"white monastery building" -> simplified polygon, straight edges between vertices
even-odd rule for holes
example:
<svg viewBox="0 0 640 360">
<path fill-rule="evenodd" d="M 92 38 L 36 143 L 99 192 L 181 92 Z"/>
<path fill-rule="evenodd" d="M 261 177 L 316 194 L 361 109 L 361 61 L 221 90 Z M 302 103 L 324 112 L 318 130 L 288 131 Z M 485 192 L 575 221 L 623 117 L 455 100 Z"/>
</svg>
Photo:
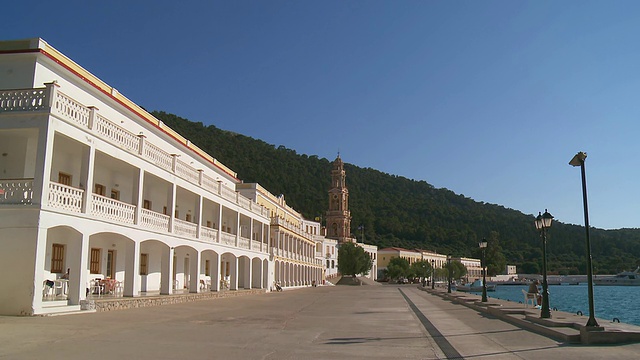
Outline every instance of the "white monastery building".
<svg viewBox="0 0 640 360">
<path fill-rule="evenodd" d="M 4 291 L 0 291 L 0 315 L 32 315 L 49 313 L 54 305 L 70 310 L 79 309 L 86 299 L 102 295 L 132 297 L 150 294 L 165 294 L 248 289 L 271 290 L 275 284 L 292 287 L 320 283 L 337 272 L 336 240 L 324 238 L 320 224 L 304 220 L 301 215 L 257 184 L 243 184 L 233 171 L 194 145 L 108 85 L 40 39 L 0 42 L 0 249 L 0 273 L 4 274 Z"/>
</svg>

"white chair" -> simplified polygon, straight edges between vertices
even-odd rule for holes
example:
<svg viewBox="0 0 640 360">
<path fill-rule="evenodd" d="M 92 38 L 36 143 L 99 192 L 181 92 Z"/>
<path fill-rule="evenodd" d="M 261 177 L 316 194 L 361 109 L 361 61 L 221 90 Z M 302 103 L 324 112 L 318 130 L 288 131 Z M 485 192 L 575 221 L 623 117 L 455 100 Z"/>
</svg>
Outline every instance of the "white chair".
<svg viewBox="0 0 640 360">
<path fill-rule="evenodd" d="M 529 293 L 523 289 L 520 290 L 522 291 L 524 298 L 524 302 L 525 308 L 528 308 L 530 302 L 532 307 L 535 307 L 537 304 L 537 294 L 533 293 Z"/>
<path fill-rule="evenodd" d="M 53 295 L 56 296 L 60 295 L 64 295 L 64 287 L 63 280 L 55 280 L 54 283 Z"/>
<path fill-rule="evenodd" d="M 94 280 L 90 280 L 90 287 L 89 285 L 90 292 L 88 293 L 100 296 L 103 292 L 103 288 L 101 282 L 100 284 L 100 279 L 92 279 Z"/>
<path fill-rule="evenodd" d="M 121 297 L 123 294 L 124 289 L 123 285 L 123 282 L 121 281 L 116 281 L 113 290 L 113 294 L 116 296 L 120 295 Z"/>
<path fill-rule="evenodd" d="M 43 283 L 43 297 L 54 296 L 55 296 L 54 283 L 53 281 L 49 280 L 44 280 Z"/>
</svg>

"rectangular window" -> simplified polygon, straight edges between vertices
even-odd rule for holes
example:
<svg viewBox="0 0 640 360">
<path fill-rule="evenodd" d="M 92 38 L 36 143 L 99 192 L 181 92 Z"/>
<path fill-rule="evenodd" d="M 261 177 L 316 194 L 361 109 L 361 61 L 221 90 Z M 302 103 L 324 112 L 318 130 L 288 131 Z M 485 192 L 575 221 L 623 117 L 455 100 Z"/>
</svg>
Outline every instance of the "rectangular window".
<svg viewBox="0 0 640 360">
<path fill-rule="evenodd" d="M 101 249 L 97 248 L 91 248 L 90 255 L 90 273 L 93 274 L 99 274 L 100 272 Z"/>
<path fill-rule="evenodd" d="M 52 245 L 51 268 L 51 273 L 63 273 L 64 263 L 64 249 L 65 251 L 64 245 L 54 243 Z"/>
<path fill-rule="evenodd" d="M 208 220 L 206 222 L 206 227 L 211 228 L 212 228 L 212 222 Z"/>
<path fill-rule="evenodd" d="M 164 215 L 168 215 L 167 207 L 165 206 L 163 206 L 163 213 Z"/>
<path fill-rule="evenodd" d="M 105 196 L 106 191 L 106 187 L 103 185 L 99 184 L 95 184 L 94 189 L 94 193 L 103 196 Z"/>
<path fill-rule="evenodd" d="M 186 214 L 186 218 L 184 219 L 188 222 L 191 222 L 192 218 L 191 214 L 187 213 L 189 214 Z"/>
<path fill-rule="evenodd" d="M 120 191 L 113 189 L 111 191 L 111 199 L 118 200 L 120 200 Z"/>
<path fill-rule="evenodd" d="M 149 210 L 151 210 L 151 205 L 152 205 L 150 200 L 143 200 L 143 208 Z"/>
<path fill-rule="evenodd" d="M 106 275 L 108 278 L 115 279 L 115 251 L 113 250 L 108 250 Z"/>
<path fill-rule="evenodd" d="M 210 276 L 210 260 L 205 260 L 205 276 Z"/>
<path fill-rule="evenodd" d="M 174 212 L 174 216 L 175 218 L 179 218 L 179 211 L 176 209 Z"/>
<path fill-rule="evenodd" d="M 70 174 L 62 173 L 64 172 L 59 172 L 58 177 L 58 181 L 59 183 L 64 185 L 71 186 L 72 178 Z"/>
<path fill-rule="evenodd" d="M 148 275 L 148 254 L 144 253 L 141 253 L 140 256 L 140 275 Z"/>
</svg>

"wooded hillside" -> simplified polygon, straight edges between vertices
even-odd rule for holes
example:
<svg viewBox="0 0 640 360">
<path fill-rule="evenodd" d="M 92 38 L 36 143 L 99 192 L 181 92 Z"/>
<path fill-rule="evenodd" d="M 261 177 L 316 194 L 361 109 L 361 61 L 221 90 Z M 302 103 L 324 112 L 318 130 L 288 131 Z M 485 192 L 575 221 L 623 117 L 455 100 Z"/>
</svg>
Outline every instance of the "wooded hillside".
<svg viewBox="0 0 640 360">
<path fill-rule="evenodd" d="M 393 246 L 433 250 L 454 255 L 478 257 L 478 241 L 484 237 L 492 240 L 490 247 L 501 249 L 508 263 L 518 265 L 519 272 L 538 273 L 542 260 L 541 240 L 533 222 L 535 217 L 502 206 L 475 201 L 446 189 L 438 189 L 427 183 L 385 173 L 369 168 L 363 168 L 347 163 L 345 167 L 350 195 L 350 208 L 352 216 L 352 231 L 361 241 L 361 233 L 357 228 L 363 224 L 365 241 L 383 247 Z M 331 159 L 305 155 L 283 146 L 276 147 L 263 141 L 198 123 L 162 112 L 154 112 L 153 115 L 238 173 L 238 177 L 246 182 L 257 182 L 274 194 L 284 194 L 287 203 L 310 220 L 323 215 L 328 207 L 328 193 L 330 182 Z M 627 269 L 633 269 L 640 264 L 640 229 L 605 230 L 592 228 L 591 234 L 594 274 L 614 273 Z M 569 274 L 586 273 L 585 231 L 583 227 L 555 222 L 548 234 L 549 269 L 552 273 Z"/>
</svg>

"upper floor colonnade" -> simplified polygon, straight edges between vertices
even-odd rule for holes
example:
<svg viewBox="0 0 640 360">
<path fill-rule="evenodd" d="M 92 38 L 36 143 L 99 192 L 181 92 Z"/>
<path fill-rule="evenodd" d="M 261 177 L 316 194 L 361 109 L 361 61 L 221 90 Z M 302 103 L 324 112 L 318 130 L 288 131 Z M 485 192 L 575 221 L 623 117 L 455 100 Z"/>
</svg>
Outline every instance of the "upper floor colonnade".
<svg viewBox="0 0 640 360">
<path fill-rule="evenodd" d="M 2 151 L 10 157 L 0 180 L 0 204 L 33 204 L 49 210 L 68 212 L 112 222 L 209 242 L 225 244 L 242 248 L 268 252 L 269 214 L 265 209 L 241 195 L 215 178 L 216 174 L 191 166 L 194 162 L 163 150 L 163 144 L 155 144 L 147 140 L 145 135 L 132 133 L 119 125 L 117 119 L 111 120 L 101 116 L 97 109 L 82 105 L 62 92 L 55 83 L 48 83 L 45 89 L 0 90 L 0 112 L 2 119 L 0 126 L 0 138 L 11 150 Z M 37 166 L 43 166 L 42 177 L 34 175 L 38 172 Z M 31 121 L 25 124 L 23 113 L 28 113 Z M 38 165 L 37 155 L 44 157 Z"/>
</svg>

